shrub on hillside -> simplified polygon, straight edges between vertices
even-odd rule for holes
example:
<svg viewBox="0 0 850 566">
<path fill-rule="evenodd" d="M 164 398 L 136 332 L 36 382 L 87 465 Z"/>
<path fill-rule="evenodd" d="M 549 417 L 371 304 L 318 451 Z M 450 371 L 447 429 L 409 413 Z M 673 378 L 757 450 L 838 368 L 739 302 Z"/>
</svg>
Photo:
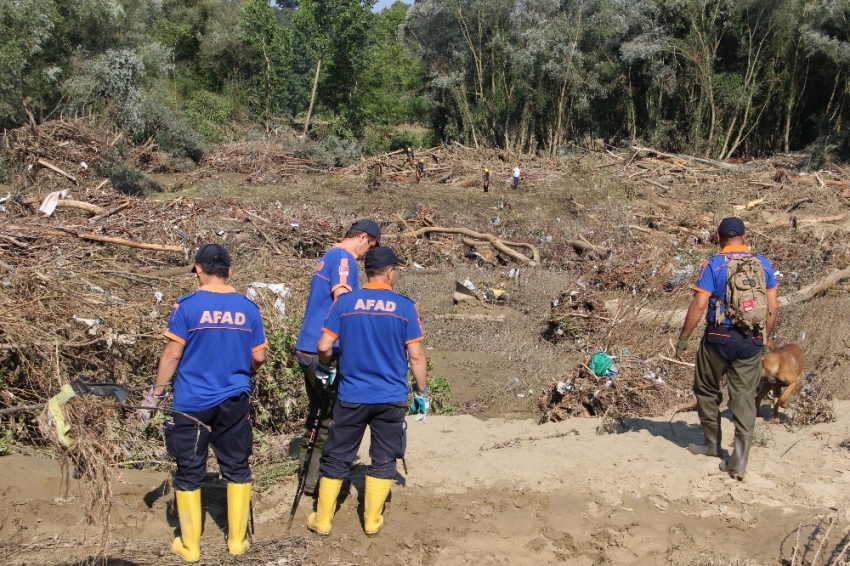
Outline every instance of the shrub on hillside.
<svg viewBox="0 0 850 566">
<path fill-rule="evenodd" d="M 142 103 L 142 115 L 143 127 L 134 132 L 137 142 L 142 142 L 152 136 L 161 150 L 166 151 L 177 157 L 187 157 L 198 163 L 205 153 L 205 143 L 200 133 L 190 126 L 184 114 L 174 109 L 163 101 L 152 96 L 146 96 Z"/>
<path fill-rule="evenodd" d="M 362 146 L 355 141 L 344 140 L 336 136 L 331 135 L 315 146 L 309 151 L 310 157 L 315 161 L 327 167 L 345 167 L 359 161 L 362 156 Z"/>
</svg>

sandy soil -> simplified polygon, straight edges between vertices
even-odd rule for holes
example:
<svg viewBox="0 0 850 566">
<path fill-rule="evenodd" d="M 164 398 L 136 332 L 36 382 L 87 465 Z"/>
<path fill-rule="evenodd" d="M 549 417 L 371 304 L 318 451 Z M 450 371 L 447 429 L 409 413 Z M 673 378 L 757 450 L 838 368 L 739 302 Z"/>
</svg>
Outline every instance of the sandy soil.
<svg viewBox="0 0 850 566">
<path fill-rule="evenodd" d="M 400 472 L 385 512 L 386 525 L 379 537 L 367 538 L 361 528 L 363 478 L 368 457 L 368 435 L 342 494 L 331 537 L 322 539 L 306 531 L 305 520 L 314 502 L 303 498 L 285 549 L 267 550 L 288 537 L 282 532 L 296 486 L 291 476 L 255 494 L 256 553 L 240 563 L 265 564 L 604 564 L 699 564 L 710 558 L 745 557 L 764 564 L 789 563 L 800 530 L 800 552 L 812 557 L 824 532 L 818 525 L 838 520 L 824 551 L 831 554 L 850 522 L 846 499 L 850 491 L 850 451 L 840 446 L 850 434 L 850 402 L 839 402 L 837 422 L 790 431 L 781 425 L 770 425 L 766 447 L 753 447 L 747 479 L 740 483 L 719 472 L 717 459 L 691 456 L 683 447 L 702 438 L 695 413 L 679 414 L 671 425 L 664 419 L 629 419 L 618 434 L 596 435 L 599 419 L 577 419 L 540 426 L 529 420 L 479 419 L 468 416 L 430 417 L 426 423 L 409 421 L 408 473 Z M 0 538 L 5 540 L 0 557 L 6 564 L 71 564 L 87 554 L 78 541 L 85 530 L 72 481 L 68 499 L 61 496 L 59 467 L 56 461 L 9 455 L 0 460 Z M 165 473 L 126 471 L 117 485 L 112 527 L 114 564 L 178 564 L 167 550 L 177 522 L 167 514 L 169 497 L 162 494 Z M 226 557 L 224 485 L 211 475 L 203 491 L 206 519 L 202 545 L 206 564 L 230 563 Z M 723 422 L 727 445 L 733 434 L 729 420 Z"/>
</svg>

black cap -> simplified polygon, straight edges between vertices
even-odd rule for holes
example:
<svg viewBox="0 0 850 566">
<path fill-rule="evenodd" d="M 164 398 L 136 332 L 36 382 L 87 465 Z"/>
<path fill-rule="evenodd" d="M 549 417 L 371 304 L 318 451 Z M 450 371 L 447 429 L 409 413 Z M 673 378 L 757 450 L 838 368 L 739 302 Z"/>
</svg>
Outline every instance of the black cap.
<svg viewBox="0 0 850 566">
<path fill-rule="evenodd" d="M 396 256 L 395 252 L 389 246 L 377 246 L 368 250 L 365 256 L 364 262 L 366 270 L 379 269 L 388 266 L 396 265 L 401 267 L 405 267 L 409 264 Z"/>
<path fill-rule="evenodd" d="M 744 222 L 739 217 L 729 217 L 722 220 L 718 228 L 718 232 L 719 236 L 725 239 L 730 239 L 742 236 L 745 234 L 745 229 Z"/>
<path fill-rule="evenodd" d="M 358 230 L 365 233 L 374 238 L 378 241 L 378 246 L 380 246 L 381 230 L 377 223 L 370 219 L 360 219 L 353 224 L 350 228 L 352 230 Z"/>
<path fill-rule="evenodd" d="M 227 251 L 223 246 L 216 244 L 206 244 L 199 249 L 195 256 L 195 264 L 208 264 L 221 265 L 229 267 L 231 263 L 230 257 Z"/>
</svg>

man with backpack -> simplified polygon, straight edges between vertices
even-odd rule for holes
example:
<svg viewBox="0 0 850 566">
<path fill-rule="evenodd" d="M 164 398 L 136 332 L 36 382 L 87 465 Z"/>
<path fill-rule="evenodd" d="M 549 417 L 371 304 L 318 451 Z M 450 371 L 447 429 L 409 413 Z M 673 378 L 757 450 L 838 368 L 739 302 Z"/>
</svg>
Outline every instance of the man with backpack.
<svg viewBox="0 0 850 566">
<path fill-rule="evenodd" d="M 676 349 L 678 359 L 687 352 L 689 338 L 707 307 L 705 331 L 696 357 L 694 388 L 700 420 L 705 439 L 702 445 L 690 444 L 688 450 L 693 454 L 722 457 L 719 406 L 722 400 L 721 381 L 725 377 L 728 384 L 729 404 L 735 426 L 734 452 L 729 459 L 719 465 L 721 470 L 740 480 L 745 474 L 756 416 L 755 393 L 760 377 L 762 350 L 773 328 L 778 312 L 777 284 L 772 265 L 764 256 L 753 254 L 745 243 L 745 227 L 741 218 L 731 217 L 722 220 L 717 231 L 721 252 L 706 260 L 694 288 L 694 297 L 688 310 Z"/>
</svg>

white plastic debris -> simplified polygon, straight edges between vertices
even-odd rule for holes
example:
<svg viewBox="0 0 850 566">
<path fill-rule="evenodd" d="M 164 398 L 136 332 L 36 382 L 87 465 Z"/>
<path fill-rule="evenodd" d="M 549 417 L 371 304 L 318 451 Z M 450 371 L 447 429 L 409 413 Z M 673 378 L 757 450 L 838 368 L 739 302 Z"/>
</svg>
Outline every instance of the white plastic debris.
<svg viewBox="0 0 850 566">
<path fill-rule="evenodd" d="M 421 265 L 415 262 L 414 261 L 413 266 L 417 269 L 424 269 L 424 266 Z"/>
<path fill-rule="evenodd" d="M 465 287 L 471 290 L 475 290 L 475 287 L 473 283 L 467 278 L 462 283 Z"/>
<path fill-rule="evenodd" d="M 78 322 L 86 325 L 90 328 L 86 333 L 93 336 L 97 334 L 97 326 L 101 320 L 100 318 L 92 319 L 87 319 L 79 317 L 75 314 L 71 317 Z"/>
<path fill-rule="evenodd" d="M 157 290 L 154 294 L 155 300 L 156 300 L 156 304 L 160 304 L 162 302 L 163 298 L 163 293 L 158 291 Z"/>
<path fill-rule="evenodd" d="M 60 198 L 68 198 L 69 190 L 65 190 L 52 192 L 46 196 L 38 210 L 42 212 L 47 216 L 51 216 L 55 210 Z"/>
<path fill-rule="evenodd" d="M 81 318 L 75 314 L 71 317 L 76 321 L 86 325 L 92 327 L 96 325 L 100 322 L 100 318 L 92 319 Z"/>
<path fill-rule="evenodd" d="M 80 164 L 80 168 L 84 170 L 87 170 L 88 168 L 87 162 L 83 161 Z"/>
<path fill-rule="evenodd" d="M 247 286 L 246 297 L 254 301 L 258 297 L 257 289 L 267 289 L 277 296 L 274 306 L 279 312 L 281 317 L 286 317 L 285 306 L 285 302 L 291 295 L 291 291 L 288 287 L 281 283 L 252 282 Z"/>
</svg>

